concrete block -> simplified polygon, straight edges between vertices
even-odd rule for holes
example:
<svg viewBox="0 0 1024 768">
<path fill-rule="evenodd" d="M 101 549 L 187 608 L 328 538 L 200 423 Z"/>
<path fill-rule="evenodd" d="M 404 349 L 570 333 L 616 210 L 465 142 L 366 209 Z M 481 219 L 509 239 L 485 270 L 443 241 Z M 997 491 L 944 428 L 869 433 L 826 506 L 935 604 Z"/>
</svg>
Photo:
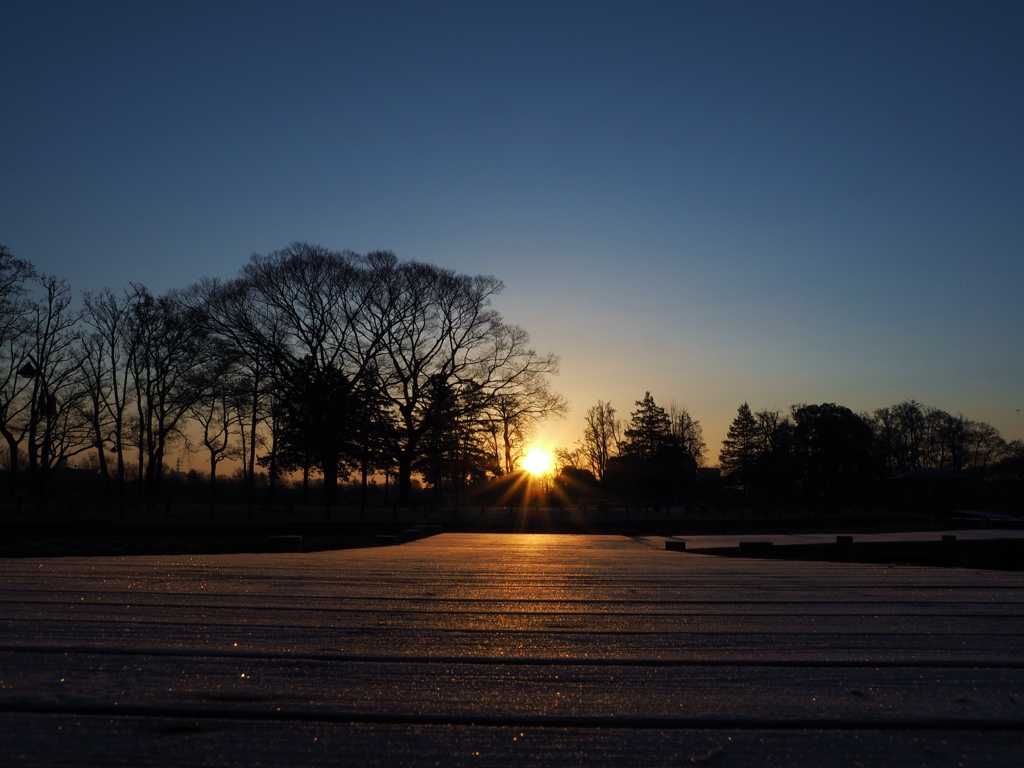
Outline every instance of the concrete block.
<svg viewBox="0 0 1024 768">
<path fill-rule="evenodd" d="M 773 542 L 769 541 L 741 541 L 739 544 L 739 552 L 741 556 L 750 557 L 759 557 L 769 555 L 773 547 Z"/>
</svg>

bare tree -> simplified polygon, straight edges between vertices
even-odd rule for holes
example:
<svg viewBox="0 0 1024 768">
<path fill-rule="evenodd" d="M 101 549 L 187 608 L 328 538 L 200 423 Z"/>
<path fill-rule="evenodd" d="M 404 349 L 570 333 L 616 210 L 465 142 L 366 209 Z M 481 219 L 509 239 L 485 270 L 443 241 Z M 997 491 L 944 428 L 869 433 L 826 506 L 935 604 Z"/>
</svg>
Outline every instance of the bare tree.
<svg viewBox="0 0 1024 768">
<path fill-rule="evenodd" d="M 209 353 L 203 321 L 180 291 L 174 291 L 156 298 L 143 286 L 134 286 L 128 337 L 132 356 L 128 362 L 134 382 L 138 432 L 135 437 L 138 450 L 139 475 L 144 497 L 150 502 L 160 498 L 162 491 L 163 463 L 170 445 L 181 437 L 180 429 L 197 397 L 196 375 Z"/>
<path fill-rule="evenodd" d="M 588 462 L 585 452 L 578 440 L 574 448 L 558 448 L 555 450 L 556 470 L 556 474 L 561 472 L 566 469 L 577 470 L 585 469 Z"/>
<path fill-rule="evenodd" d="M 685 407 L 680 406 L 673 401 L 669 404 L 668 413 L 672 438 L 683 454 L 691 458 L 697 467 L 704 466 L 705 460 L 706 444 L 704 440 L 702 427 L 699 421 L 693 418 Z"/>
<path fill-rule="evenodd" d="M 227 345 L 216 345 L 192 380 L 197 392 L 188 414 L 199 426 L 198 441 L 208 454 L 210 493 L 210 514 L 213 514 L 218 498 L 217 470 L 220 463 L 225 460 L 235 458 L 240 455 L 240 447 L 233 441 L 235 420 L 234 404 L 244 381 L 237 375 L 236 360 Z M 186 437 L 186 446 L 192 448 L 191 438 Z"/>
<path fill-rule="evenodd" d="M 6 443 L 7 455 L 8 495 L 13 499 L 17 494 L 20 447 L 28 432 L 31 403 L 32 378 L 22 373 L 30 352 L 28 283 L 35 277 L 35 270 L 28 262 L 14 258 L 7 247 L 0 245 L 0 431 Z"/>
<path fill-rule="evenodd" d="M 267 442 L 260 428 L 272 421 L 274 394 L 274 368 L 283 340 L 281 312 L 275 309 L 274 305 L 261 300 L 256 282 L 251 279 L 241 278 L 223 283 L 216 280 L 203 280 L 189 292 L 195 310 L 202 313 L 209 334 L 233 352 L 237 382 L 231 406 L 241 435 L 240 451 L 246 500 L 251 511 L 255 492 L 255 472 L 258 449 Z M 271 482 L 276 478 L 275 468 L 271 468 Z"/>
<path fill-rule="evenodd" d="M 917 469 L 933 469 L 957 472 L 966 471 L 981 473 L 998 460 L 1005 443 L 995 428 L 983 422 L 975 422 L 960 414 L 954 414 L 910 400 L 890 407 L 875 410 L 870 420 L 875 436 L 876 451 L 889 476 Z"/>
<path fill-rule="evenodd" d="M 928 424 L 924 407 L 913 399 L 890 407 L 878 409 L 874 412 L 873 426 L 887 472 L 892 475 L 908 472 L 928 465 Z"/>
<path fill-rule="evenodd" d="M 72 297 L 67 281 L 43 274 L 39 279 L 41 295 L 32 305 L 30 312 L 30 337 L 28 358 L 20 373 L 32 379 L 28 432 L 28 460 L 34 495 L 39 499 L 44 495 L 50 470 L 62 459 L 68 456 L 73 440 L 68 440 L 70 429 L 79 429 L 80 425 L 72 421 L 73 399 L 80 395 L 80 355 L 75 348 L 77 339 L 74 331 L 78 316 L 71 309 Z"/>
<path fill-rule="evenodd" d="M 462 275 L 427 264 L 403 263 L 389 274 L 387 300 L 391 310 L 384 314 L 385 342 L 382 349 L 385 359 L 381 368 L 389 397 L 397 410 L 401 434 L 397 459 L 400 504 L 409 504 L 414 463 L 420 458 L 421 442 L 430 427 L 429 417 L 430 391 L 450 390 L 453 395 L 449 419 L 452 424 L 465 424 L 470 417 L 479 421 L 505 395 L 509 395 L 557 370 L 557 357 L 537 354 L 529 345 L 529 337 L 521 328 L 504 324 L 499 314 L 491 308 L 491 299 L 502 290 L 502 282 L 492 277 Z"/>
<path fill-rule="evenodd" d="M 92 426 L 92 440 L 97 452 L 97 461 L 107 493 L 111 493 L 110 473 L 106 457 L 108 449 L 115 454 L 116 494 L 120 510 L 124 511 L 126 479 L 126 460 L 125 453 L 127 442 L 126 421 L 129 408 L 133 401 L 134 388 L 128 363 L 130 355 L 128 333 L 131 316 L 132 296 L 125 294 L 118 296 L 108 288 L 96 294 L 87 292 L 84 297 L 84 310 L 82 315 L 81 352 L 80 364 L 88 387 L 88 406 L 87 415 Z"/>
<path fill-rule="evenodd" d="M 996 428 L 987 423 L 970 421 L 967 438 L 967 464 L 965 468 L 977 473 L 986 472 L 1002 459 L 1007 450 L 1007 443 L 1001 436 Z"/>
<path fill-rule="evenodd" d="M 549 367 L 545 372 L 533 371 L 526 374 L 508 391 L 497 394 L 490 406 L 486 417 L 491 424 L 494 443 L 497 450 L 499 434 L 501 454 L 500 459 L 496 452 L 495 458 L 506 474 L 514 471 L 523 454 L 524 445 L 538 424 L 547 418 L 564 418 L 569 409 L 568 400 L 551 389 L 546 376 L 557 374 L 557 358 L 548 358 Z"/>
<path fill-rule="evenodd" d="M 311 393 L 328 385 L 320 404 L 330 407 L 334 415 L 340 418 L 356 386 L 376 367 L 390 306 L 384 288 L 387 276 L 397 262 L 392 253 L 378 252 L 363 256 L 350 252 L 339 253 L 304 243 L 294 243 L 286 249 L 265 256 L 254 255 L 242 273 L 250 297 L 249 323 L 245 327 L 245 343 L 255 351 L 261 348 L 270 362 L 270 373 L 278 390 Z M 317 449 L 316 463 L 323 474 L 325 503 L 335 501 L 343 441 L 336 439 L 316 439 L 306 431 Z M 311 421 L 307 427 L 320 426 L 326 436 L 331 424 Z M 249 460 L 256 458 L 251 450 Z"/>
<path fill-rule="evenodd" d="M 599 480 L 603 480 L 607 470 L 608 460 L 618 454 L 622 440 L 622 423 L 616 416 L 616 411 L 611 404 L 600 401 L 586 412 L 586 425 L 582 445 L 590 469 Z"/>
</svg>

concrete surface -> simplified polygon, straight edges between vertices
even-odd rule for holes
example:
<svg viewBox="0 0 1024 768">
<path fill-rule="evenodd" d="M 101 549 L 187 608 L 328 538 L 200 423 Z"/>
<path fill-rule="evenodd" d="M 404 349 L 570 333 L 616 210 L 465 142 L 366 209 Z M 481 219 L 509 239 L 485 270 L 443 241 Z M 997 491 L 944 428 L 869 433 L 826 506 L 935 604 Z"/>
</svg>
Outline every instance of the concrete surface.
<svg viewBox="0 0 1024 768">
<path fill-rule="evenodd" d="M 1024 573 L 740 559 L 664 551 L 664 540 L 613 536 L 445 534 L 399 546 L 318 553 L 0 560 L 0 765 L 568 765 L 1017 765 L 1024 737 Z"/>
</svg>

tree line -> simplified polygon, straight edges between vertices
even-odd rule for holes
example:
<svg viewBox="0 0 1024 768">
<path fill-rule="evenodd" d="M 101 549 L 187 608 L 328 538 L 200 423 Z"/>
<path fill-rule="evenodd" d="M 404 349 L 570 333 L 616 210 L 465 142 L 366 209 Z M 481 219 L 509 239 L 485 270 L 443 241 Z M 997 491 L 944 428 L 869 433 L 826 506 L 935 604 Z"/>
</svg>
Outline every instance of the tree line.
<svg viewBox="0 0 1024 768">
<path fill-rule="evenodd" d="M 550 388 L 549 377 L 558 372 L 558 357 L 535 352 L 524 329 L 505 322 L 490 302 L 504 287 L 495 277 L 462 275 L 430 264 L 400 261 L 392 252 L 339 252 L 306 243 L 294 243 L 281 251 L 253 255 L 234 280 L 207 279 L 155 296 L 143 285 L 85 293 L 76 309 L 68 282 L 39 272 L 0 245 L 0 432 L 6 445 L 8 495 L 19 495 L 19 476 L 26 474 L 32 496 L 45 499 L 51 471 L 79 454 L 92 455 L 106 494 L 123 504 L 129 494 L 150 502 L 161 498 L 168 456 L 185 451 L 201 453 L 209 469 L 211 503 L 216 501 L 218 469 L 227 460 L 240 461 L 247 500 L 254 500 L 257 472 L 266 472 L 271 499 L 280 477 L 300 472 L 307 489 L 311 473 L 320 477 L 324 504 L 335 503 L 340 479 L 357 476 L 364 492 L 369 478 L 381 474 L 396 481 L 399 504 L 411 502 L 414 476 L 422 477 L 436 497 L 514 468 L 532 428 L 543 418 L 565 414 L 567 401 Z"/>
<path fill-rule="evenodd" d="M 531 432 L 544 418 L 565 416 L 568 402 L 549 386 L 559 358 L 535 352 L 524 329 L 507 323 L 490 304 L 503 287 L 495 277 L 464 275 L 429 264 L 401 261 L 388 251 L 356 254 L 297 242 L 280 251 L 253 255 L 233 280 L 207 279 L 155 296 L 143 285 L 84 293 L 77 307 L 67 281 L 42 273 L 0 245 L 0 429 L 8 495 L 46 498 L 52 471 L 79 455 L 95 468 L 106 496 L 117 501 L 162 499 L 168 459 L 187 453 L 203 456 L 212 504 L 217 500 L 220 467 L 229 460 L 240 465 L 245 497 L 252 504 L 261 478 L 271 501 L 282 477 L 301 477 L 304 490 L 315 477 L 324 503 L 336 503 L 340 481 L 355 478 L 365 504 L 367 484 L 374 476 L 395 482 L 398 504 L 410 504 L 418 477 L 437 501 L 487 479 L 515 471 Z M 1024 482 L 1024 443 L 1004 441 L 995 427 L 910 401 L 860 414 L 837 404 L 793 405 L 787 412 L 739 407 L 718 457 L 722 484 L 752 504 L 832 506 L 873 503 L 884 480 L 924 470 Z M 557 451 L 561 469 L 597 490 L 620 497 L 685 503 L 692 498 L 707 451 L 700 422 L 674 403 L 661 408 L 647 392 L 626 421 L 604 400 L 586 411 L 584 435 L 573 448 Z"/>
<path fill-rule="evenodd" d="M 993 426 L 910 400 L 862 414 L 832 403 L 792 405 L 788 413 L 772 410 L 752 411 L 746 402 L 739 409 L 721 449 L 720 460 L 722 475 L 752 498 L 783 506 L 789 503 L 834 507 L 846 504 L 867 504 L 878 497 L 881 484 L 893 479 L 910 480 L 985 481 L 999 479 L 1017 482 L 1024 457 L 1024 445 L 1018 440 L 1007 443 Z"/>
<path fill-rule="evenodd" d="M 739 407 L 718 455 L 720 487 L 731 492 L 738 503 L 779 508 L 794 507 L 839 508 L 877 505 L 891 495 L 890 480 L 925 482 L 938 480 L 973 483 L 1001 483 L 1012 490 L 1001 496 L 1015 506 L 1024 501 L 1024 441 L 1005 441 L 993 426 L 911 400 L 860 414 L 834 403 L 792 405 L 788 412 L 769 409 L 754 412 L 746 402 Z M 705 446 L 700 425 L 684 408 L 658 408 L 648 392 L 625 423 L 610 404 L 600 401 L 586 412 L 584 435 L 573 448 L 558 451 L 559 463 L 573 472 L 585 471 L 602 492 L 626 497 L 671 501 L 692 496 L 696 470 L 704 465 Z"/>
</svg>

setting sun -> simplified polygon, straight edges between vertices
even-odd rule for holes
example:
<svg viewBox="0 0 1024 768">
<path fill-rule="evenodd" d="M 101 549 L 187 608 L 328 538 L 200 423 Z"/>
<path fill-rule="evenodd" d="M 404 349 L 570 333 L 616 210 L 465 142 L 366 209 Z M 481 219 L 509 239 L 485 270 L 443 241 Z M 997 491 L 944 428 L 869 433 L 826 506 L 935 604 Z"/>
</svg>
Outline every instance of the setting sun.
<svg viewBox="0 0 1024 768">
<path fill-rule="evenodd" d="M 522 465 L 529 473 L 535 476 L 540 476 L 545 474 L 551 469 L 553 462 L 553 458 L 549 452 L 536 448 L 532 448 L 528 453 L 523 460 Z"/>
</svg>

